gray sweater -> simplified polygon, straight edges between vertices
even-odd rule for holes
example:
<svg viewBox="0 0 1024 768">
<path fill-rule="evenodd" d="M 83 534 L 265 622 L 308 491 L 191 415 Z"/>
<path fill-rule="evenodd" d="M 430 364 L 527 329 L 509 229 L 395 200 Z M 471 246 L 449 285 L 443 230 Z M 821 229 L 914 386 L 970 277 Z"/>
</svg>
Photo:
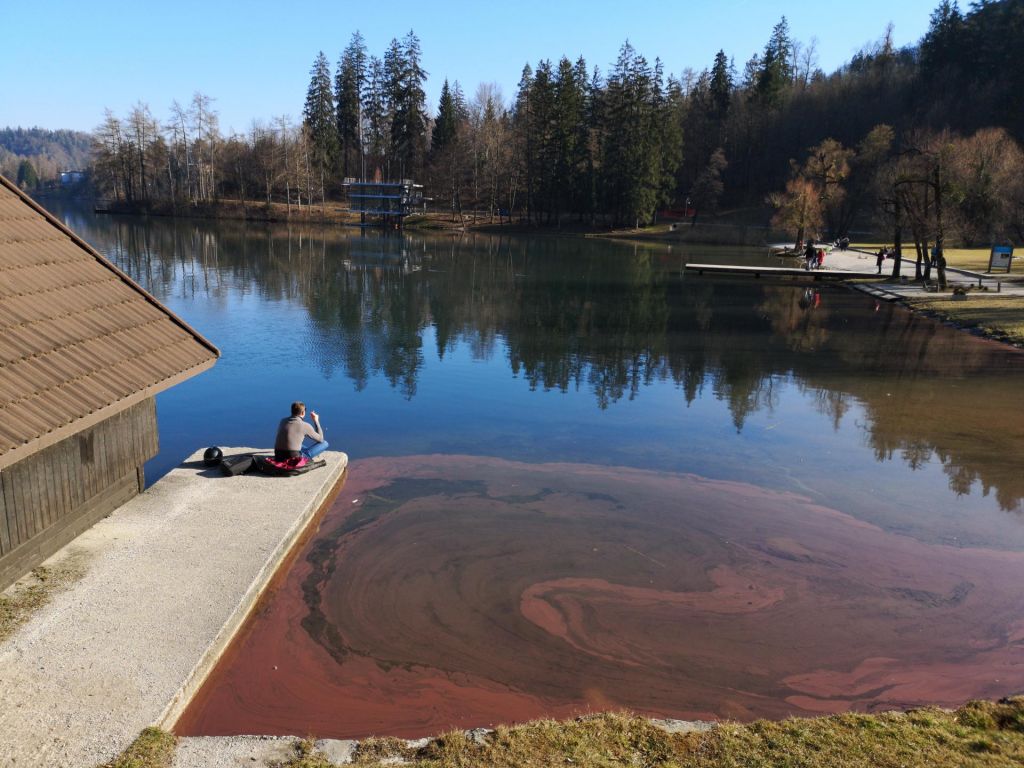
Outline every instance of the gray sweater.
<svg viewBox="0 0 1024 768">
<path fill-rule="evenodd" d="M 296 454 L 300 451 L 304 438 L 308 436 L 316 442 L 321 442 L 325 439 L 322 430 L 318 430 L 298 416 L 292 416 L 281 420 L 277 433 L 274 446 L 275 452 L 284 451 Z"/>
</svg>

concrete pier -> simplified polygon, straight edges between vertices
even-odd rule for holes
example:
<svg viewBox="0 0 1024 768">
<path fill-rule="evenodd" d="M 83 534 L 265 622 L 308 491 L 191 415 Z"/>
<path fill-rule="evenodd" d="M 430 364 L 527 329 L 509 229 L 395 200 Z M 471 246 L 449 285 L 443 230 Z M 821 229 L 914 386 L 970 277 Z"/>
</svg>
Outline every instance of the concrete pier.
<svg viewBox="0 0 1024 768">
<path fill-rule="evenodd" d="M 43 608 L 0 646 L 0 766 L 94 766 L 118 755 L 147 725 L 170 727 L 247 616 L 280 564 L 340 481 L 348 462 L 346 454 L 330 450 L 322 455 L 328 466 L 297 477 L 227 476 L 201 466 L 201 450 L 144 492 L 115 511 L 51 558 L 74 557 L 86 563 L 85 576 Z M 253 448 L 224 449 L 225 455 L 252 452 Z"/>
</svg>

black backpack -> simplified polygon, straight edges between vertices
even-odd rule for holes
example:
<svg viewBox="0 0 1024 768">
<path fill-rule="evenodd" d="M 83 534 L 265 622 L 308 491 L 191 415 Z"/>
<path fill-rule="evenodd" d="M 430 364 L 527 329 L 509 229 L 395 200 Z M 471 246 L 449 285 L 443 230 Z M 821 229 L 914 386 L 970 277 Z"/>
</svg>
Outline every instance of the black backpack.
<svg viewBox="0 0 1024 768">
<path fill-rule="evenodd" d="M 236 476 L 244 473 L 253 468 L 254 462 L 254 456 L 250 454 L 241 454 L 243 455 L 228 456 L 221 459 L 219 465 L 223 473 L 228 476 Z"/>
</svg>

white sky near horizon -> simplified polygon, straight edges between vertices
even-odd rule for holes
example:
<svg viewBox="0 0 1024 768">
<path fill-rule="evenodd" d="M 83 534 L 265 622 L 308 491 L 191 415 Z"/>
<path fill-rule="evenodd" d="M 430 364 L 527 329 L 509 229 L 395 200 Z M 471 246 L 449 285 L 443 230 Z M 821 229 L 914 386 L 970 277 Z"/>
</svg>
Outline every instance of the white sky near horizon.
<svg viewBox="0 0 1024 768">
<path fill-rule="evenodd" d="M 804 43 L 816 37 L 820 68 L 834 71 L 867 43 L 878 40 L 892 21 L 896 46 L 915 44 L 927 30 L 929 15 L 939 0 L 862 0 L 855 2 L 722 0 L 710 3 L 655 1 L 632 3 L 574 0 L 522 0 L 512 5 L 464 1 L 427 3 L 398 0 L 377 4 L 314 0 L 299 5 L 257 0 L 245 3 L 187 0 L 171 3 L 59 0 L 37 4 L 0 0 L 0 26 L 6 49 L 0 60 L 0 125 L 92 131 L 102 121 L 105 107 L 123 118 L 138 101 L 148 104 L 156 119 L 167 120 L 172 99 L 186 105 L 195 90 L 212 96 L 223 134 L 247 131 L 254 119 L 265 123 L 282 114 L 299 121 L 312 62 L 321 49 L 334 66 L 356 28 L 363 33 L 370 53 L 381 57 L 390 40 L 414 29 L 421 41 L 429 107 L 433 114 L 444 78 L 458 80 L 469 97 L 480 82 L 497 82 L 507 102 L 513 96 L 524 63 L 580 55 L 606 72 L 626 38 L 651 61 L 660 56 L 668 73 L 709 68 L 719 47 L 735 60 L 738 71 L 753 53 L 761 51 L 779 17 L 786 15 L 794 38 Z"/>
</svg>

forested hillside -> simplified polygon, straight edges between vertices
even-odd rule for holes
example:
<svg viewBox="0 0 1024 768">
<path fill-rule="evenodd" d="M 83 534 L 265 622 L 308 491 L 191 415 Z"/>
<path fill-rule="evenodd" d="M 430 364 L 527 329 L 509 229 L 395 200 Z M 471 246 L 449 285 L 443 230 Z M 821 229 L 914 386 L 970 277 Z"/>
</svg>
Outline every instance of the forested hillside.
<svg viewBox="0 0 1024 768">
<path fill-rule="evenodd" d="M 315 57 L 299 125 L 282 118 L 254 125 L 246 135 L 222 136 L 210 96 L 199 93 L 159 121 L 142 101 L 125 119 L 109 113 L 97 130 L 95 180 L 105 194 L 141 205 L 163 200 L 185 205 L 225 198 L 307 205 L 341 197 L 344 177 L 412 178 L 425 184 L 437 207 L 455 214 L 469 207 L 545 226 L 577 221 L 598 225 L 647 224 L 660 210 L 695 211 L 706 217 L 725 207 L 765 224 L 772 204 L 778 226 L 835 237 L 856 226 L 912 227 L 915 239 L 1020 237 L 1024 227 L 1024 165 L 1019 146 L 1024 137 L 1024 0 L 980 0 L 964 11 L 952 0 L 942 0 L 931 16 L 927 35 L 915 46 L 895 48 L 889 28 L 834 73 L 820 70 L 815 41 L 795 41 L 784 18 L 769 32 L 764 48 L 741 64 L 723 48 L 705 70 L 667 73 L 660 58 L 651 59 L 626 42 L 610 67 L 567 56 L 526 63 L 514 95 L 485 82 L 468 95 L 460 83 L 445 83 L 436 115 L 427 113 L 420 41 L 412 30 L 376 56 L 356 31 L 333 67 L 323 51 Z M 685 51 L 670 51 L 672 60 L 685 60 Z M 935 211 L 945 204 L 945 222 Z"/>
<path fill-rule="evenodd" d="M 92 139 L 91 134 L 69 130 L 47 130 L 39 128 L 8 128 L 0 128 L 0 174 L 29 187 L 36 187 L 35 183 L 26 183 L 26 176 L 39 182 L 53 181 L 61 171 L 74 170 L 85 170 L 91 165 Z"/>
</svg>

